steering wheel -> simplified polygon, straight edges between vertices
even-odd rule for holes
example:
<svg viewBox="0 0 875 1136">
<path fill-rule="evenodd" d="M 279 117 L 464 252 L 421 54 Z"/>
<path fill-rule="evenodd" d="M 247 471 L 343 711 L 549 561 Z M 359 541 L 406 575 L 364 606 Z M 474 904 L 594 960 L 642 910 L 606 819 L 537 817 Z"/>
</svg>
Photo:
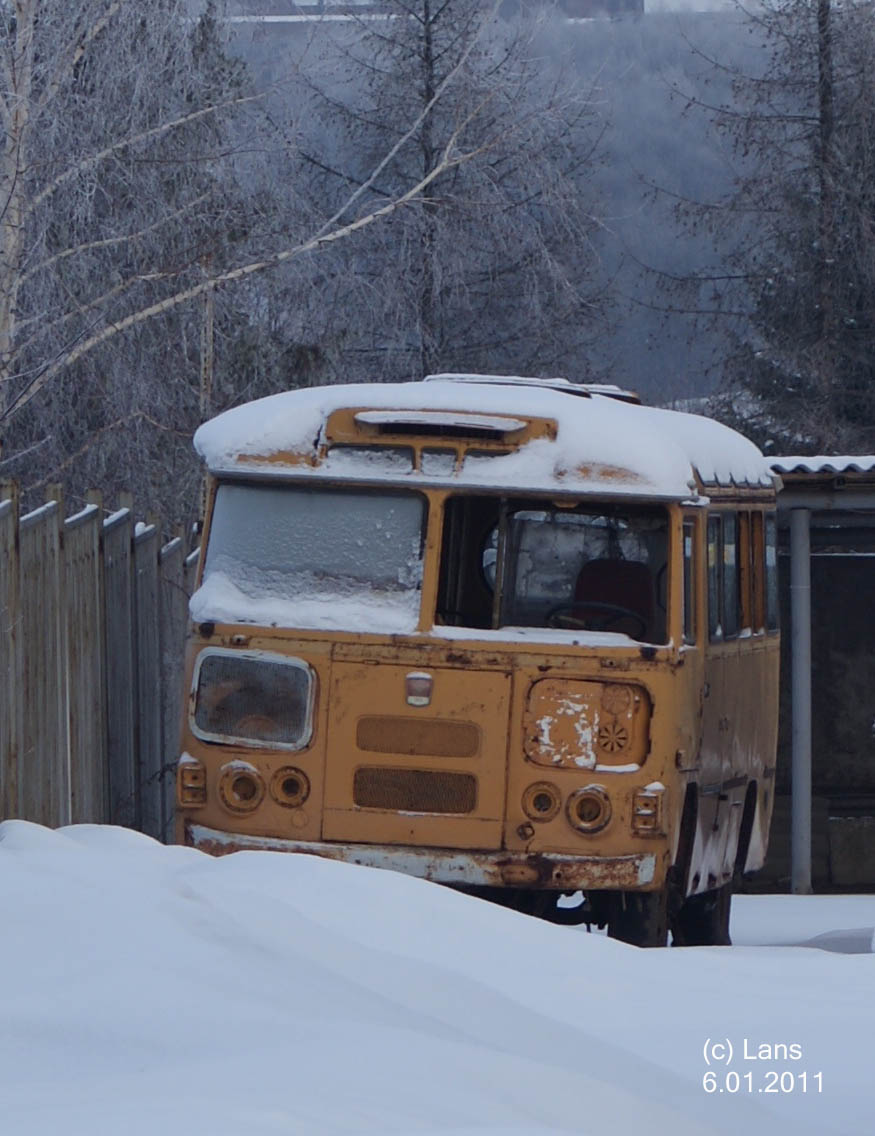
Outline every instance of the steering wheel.
<svg viewBox="0 0 875 1136">
<path fill-rule="evenodd" d="M 647 621 L 641 614 L 621 605 L 596 601 L 579 600 L 564 602 L 555 606 L 547 613 L 546 622 L 549 627 L 608 631 L 625 618 L 633 621 L 633 631 L 629 636 L 636 639 L 641 638 L 647 627 Z M 594 613 L 596 622 L 600 626 L 594 627 L 586 612 Z"/>
</svg>

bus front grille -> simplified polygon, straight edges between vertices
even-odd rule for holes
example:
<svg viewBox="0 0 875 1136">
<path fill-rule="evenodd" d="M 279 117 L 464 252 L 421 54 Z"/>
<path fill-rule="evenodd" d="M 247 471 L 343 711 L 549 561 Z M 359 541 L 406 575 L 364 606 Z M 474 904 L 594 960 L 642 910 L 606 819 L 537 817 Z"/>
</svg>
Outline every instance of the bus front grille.
<svg viewBox="0 0 875 1136">
<path fill-rule="evenodd" d="M 376 767 L 364 767 L 355 772 L 353 796 L 356 806 L 396 811 L 451 814 L 464 814 L 473 812 L 476 808 L 477 780 L 473 775 L 456 773 Z"/>
<path fill-rule="evenodd" d="M 475 723 L 391 716 L 367 716 L 359 719 L 356 729 L 356 743 L 359 750 L 387 754 L 407 754 L 412 756 L 466 758 L 475 757 L 480 749 L 480 729 Z"/>
</svg>

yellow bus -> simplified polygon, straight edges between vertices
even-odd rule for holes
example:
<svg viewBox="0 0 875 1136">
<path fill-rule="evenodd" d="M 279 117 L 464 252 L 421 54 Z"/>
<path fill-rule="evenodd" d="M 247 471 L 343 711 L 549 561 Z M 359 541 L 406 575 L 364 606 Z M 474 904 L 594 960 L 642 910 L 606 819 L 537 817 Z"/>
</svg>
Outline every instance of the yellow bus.
<svg viewBox="0 0 875 1136">
<path fill-rule="evenodd" d="M 179 841 L 213 853 L 259 848 L 304 853 L 410 873 L 561 922 L 587 922 L 638 945 L 682 944 L 727 942 L 732 881 L 763 864 L 773 800 L 778 686 L 775 478 L 759 450 L 741 435 L 709 419 L 641 405 L 634 395 L 614 387 L 504 376 L 436 375 L 421 382 L 332 386 L 289 391 L 229 411 L 201 427 L 194 441 L 209 470 L 204 546 L 186 662 L 187 705 L 177 783 Z"/>
</svg>

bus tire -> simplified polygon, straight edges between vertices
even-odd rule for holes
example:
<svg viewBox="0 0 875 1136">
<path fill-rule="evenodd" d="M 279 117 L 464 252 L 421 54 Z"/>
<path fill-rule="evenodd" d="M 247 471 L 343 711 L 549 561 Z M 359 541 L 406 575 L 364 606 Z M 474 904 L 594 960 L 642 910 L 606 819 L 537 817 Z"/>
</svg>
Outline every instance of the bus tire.
<svg viewBox="0 0 875 1136">
<path fill-rule="evenodd" d="M 723 886 L 701 894 L 691 896 L 686 899 L 672 921 L 673 946 L 700 946 L 731 945 L 730 924 L 732 880 Z"/>
<path fill-rule="evenodd" d="M 667 945 L 668 929 L 668 917 L 667 888 L 654 892 L 617 892 L 612 894 L 609 908 L 607 924 L 608 936 L 641 947 L 663 947 Z"/>
</svg>

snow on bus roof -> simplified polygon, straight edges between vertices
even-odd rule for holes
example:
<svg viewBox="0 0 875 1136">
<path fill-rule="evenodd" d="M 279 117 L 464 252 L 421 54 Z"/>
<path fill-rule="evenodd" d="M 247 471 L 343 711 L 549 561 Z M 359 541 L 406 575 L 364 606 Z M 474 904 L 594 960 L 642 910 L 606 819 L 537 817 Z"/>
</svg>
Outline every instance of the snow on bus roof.
<svg viewBox="0 0 875 1136">
<path fill-rule="evenodd" d="M 512 381 L 476 383 L 471 375 L 463 382 L 444 376 L 426 382 L 334 385 L 282 392 L 229 410 L 199 428 L 194 439 L 196 449 L 213 472 L 246 471 L 248 458 L 253 458 L 251 469 L 264 469 L 258 460 L 279 453 L 314 454 L 321 442 L 326 419 L 336 410 L 441 412 L 555 419 L 557 439 L 537 438 L 509 454 L 466 461 L 462 475 L 446 473 L 445 480 L 508 488 L 632 494 L 677 499 L 688 497 L 696 474 L 705 485 L 771 486 L 776 482 L 769 464 L 755 445 L 735 431 L 711 419 L 675 411 L 630 404 L 590 388 L 584 397 L 570 397 L 557 382 L 502 377 Z M 372 480 L 376 471 L 364 462 L 360 471 L 352 461 L 344 466 L 343 477 Z M 295 475 L 319 474 L 319 467 L 295 466 Z M 405 481 L 442 479 L 411 472 L 401 477 Z"/>
</svg>

